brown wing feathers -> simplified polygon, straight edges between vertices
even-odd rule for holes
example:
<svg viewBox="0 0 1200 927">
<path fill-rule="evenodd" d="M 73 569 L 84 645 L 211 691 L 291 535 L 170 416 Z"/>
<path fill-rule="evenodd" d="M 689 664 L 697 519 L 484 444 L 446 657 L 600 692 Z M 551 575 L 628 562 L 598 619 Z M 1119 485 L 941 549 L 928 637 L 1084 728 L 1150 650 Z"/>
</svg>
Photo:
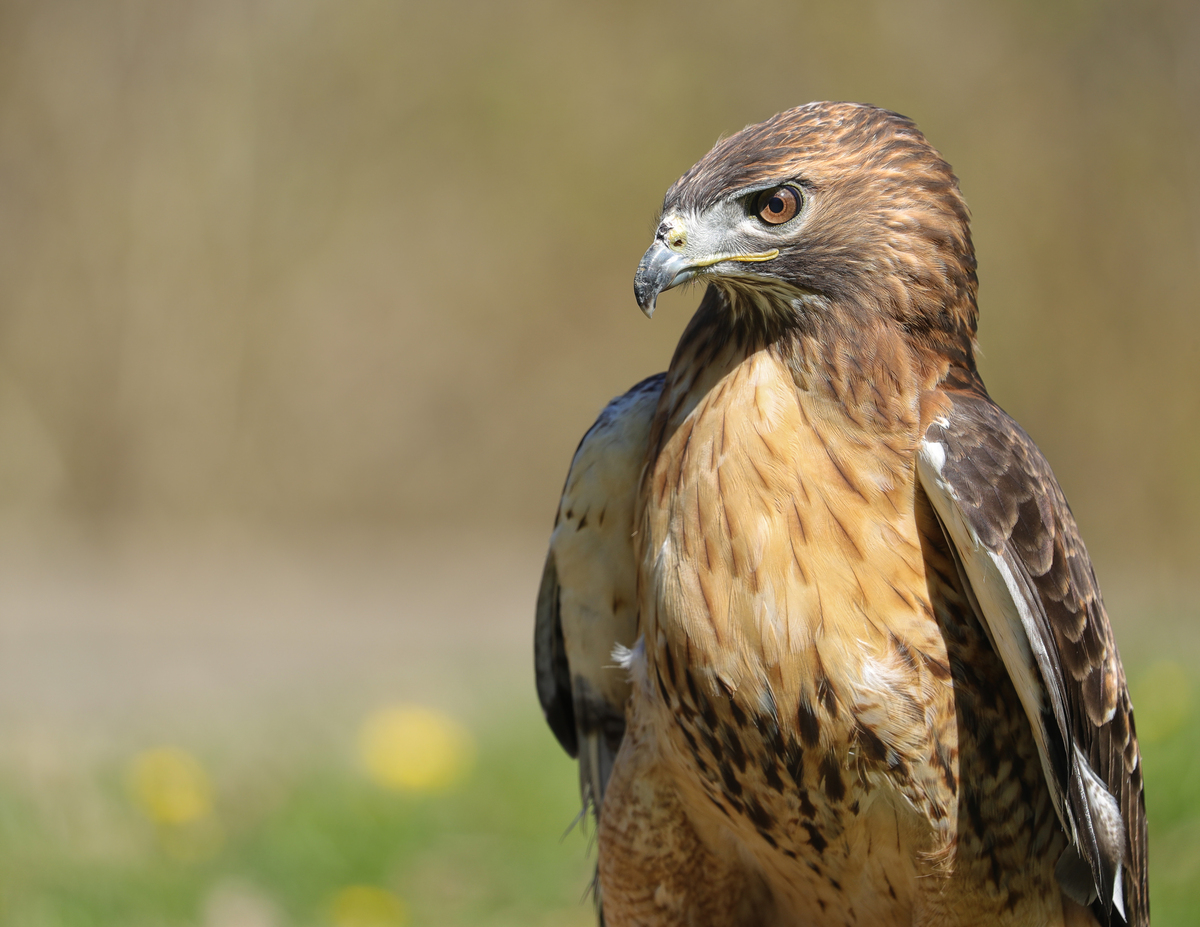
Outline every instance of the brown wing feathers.
<svg viewBox="0 0 1200 927">
<path fill-rule="evenodd" d="M 978 383 L 948 392 L 954 409 L 944 422 L 931 425 L 926 437 L 945 447 L 944 477 L 955 489 L 960 508 L 984 547 L 1005 557 L 1024 586 L 1039 637 L 1033 648 L 1046 654 L 1038 663 L 1047 686 L 1061 708 L 1047 727 L 1052 734 L 1050 760 L 1073 812 L 1081 853 L 1100 892 L 1101 923 L 1110 922 L 1114 879 L 1122 865 L 1124 906 L 1129 924 L 1148 923 L 1148 900 L 1146 896 L 1146 826 L 1142 795 L 1143 785 L 1130 703 L 1116 646 L 1089 559 L 1069 507 L 1048 464 L 1026 433 L 989 399 Z M 1088 793 L 1088 769 L 1094 771 L 1117 802 L 1124 824 L 1123 845 L 1112 845 Z"/>
</svg>

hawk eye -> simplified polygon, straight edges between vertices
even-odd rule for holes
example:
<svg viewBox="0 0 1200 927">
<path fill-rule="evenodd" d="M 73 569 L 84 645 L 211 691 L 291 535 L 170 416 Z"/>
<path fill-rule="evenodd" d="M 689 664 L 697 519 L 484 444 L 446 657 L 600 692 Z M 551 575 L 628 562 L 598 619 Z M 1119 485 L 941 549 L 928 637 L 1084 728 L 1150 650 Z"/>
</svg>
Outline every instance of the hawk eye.
<svg viewBox="0 0 1200 927">
<path fill-rule="evenodd" d="M 771 225 L 780 225 L 794 218 L 799 211 L 802 203 L 800 194 L 793 186 L 783 186 L 761 192 L 754 201 L 754 211 L 761 220 Z"/>
</svg>

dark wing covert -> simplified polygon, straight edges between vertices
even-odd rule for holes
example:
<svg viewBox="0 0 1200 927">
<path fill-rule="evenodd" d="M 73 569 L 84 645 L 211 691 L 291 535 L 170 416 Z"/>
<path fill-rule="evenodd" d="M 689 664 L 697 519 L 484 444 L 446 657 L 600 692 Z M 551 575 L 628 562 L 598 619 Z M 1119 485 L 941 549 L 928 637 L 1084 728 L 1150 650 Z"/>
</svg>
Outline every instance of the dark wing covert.
<svg viewBox="0 0 1200 927">
<path fill-rule="evenodd" d="M 1071 844 L 1058 864 L 1058 876 L 1066 894 L 1091 908 L 1101 925 L 1148 925 L 1147 838 L 1142 774 L 1132 708 L 1121 663 L 1093 569 L 1070 508 L 1046 460 L 1027 434 L 973 380 L 944 391 L 952 410 L 929 426 L 918 459 L 919 478 L 947 534 L 973 605 L 1014 682 L 1033 727 L 1047 780 Z"/>
</svg>

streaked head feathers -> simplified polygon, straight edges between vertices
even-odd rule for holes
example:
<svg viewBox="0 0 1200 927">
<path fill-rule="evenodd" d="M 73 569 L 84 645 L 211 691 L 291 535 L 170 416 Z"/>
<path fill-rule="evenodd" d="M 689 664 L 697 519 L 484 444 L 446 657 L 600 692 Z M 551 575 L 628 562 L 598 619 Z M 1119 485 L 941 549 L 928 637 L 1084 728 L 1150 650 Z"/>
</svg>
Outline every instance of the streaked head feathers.
<svg viewBox="0 0 1200 927">
<path fill-rule="evenodd" d="M 951 168 L 909 119 L 884 109 L 853 103 L 814 103 L 788 110 L 721 141 L 672 186 L 665 197 L 658 239 L 643 261 L 643 269 L 662 268 L 658 278 L 639 277 L 637 296 L 647 310 L 660 290 L 696 277 L 736 292 L 741 277 L 784 281 L 800 295 L 835 300 L 849 309 L 889 319 L 937 349 L 952 352 L 972 367 L 976 324 L 976 264 L 967 210 Z M 760 216 L 762 195 L 778 187 L 796 191 L 802 200 L 794 217 L 778 225 Z M 667 247 L 678 240 L 683 233 L 684 247 Z M 768 261 L 760 257 L 773 251 L 778 255 Z"/>
</svg>

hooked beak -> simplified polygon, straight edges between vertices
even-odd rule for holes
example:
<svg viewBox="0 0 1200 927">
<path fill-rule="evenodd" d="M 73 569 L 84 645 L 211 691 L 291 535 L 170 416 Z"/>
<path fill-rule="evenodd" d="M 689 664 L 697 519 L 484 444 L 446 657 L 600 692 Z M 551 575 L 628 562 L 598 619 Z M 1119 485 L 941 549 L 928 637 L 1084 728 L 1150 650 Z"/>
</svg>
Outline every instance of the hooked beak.
<svg viewBox="0 0 1200 927">
<path fill-rule="evenodd" d="M 646 252 L 638 267 L 634 283 L 634 293 L 639 306 L 647 318 L 652 318 L 656 305 L 657 295 L 690 279 L 696 271 L 685 256 L 670 249 L 664 241 L 656 240 Z"/>
<path fill-rule="evenodd" d="M 711 254 L 700 257 L 690 257 L 685 254 L 688 246 L 686 233 L 682 227 L 664 223 L 650 248 L 644 254 L 635 276 L 634 291 L 639 307 L 649 319 L 654 315 L 657 295 L 690 279 L 703 269 L 725 262 L 757 263 L 771 260 L 779 256 L 777 248 L 765 252 L 736 254 L 723 253 Z"/>
</svg>

